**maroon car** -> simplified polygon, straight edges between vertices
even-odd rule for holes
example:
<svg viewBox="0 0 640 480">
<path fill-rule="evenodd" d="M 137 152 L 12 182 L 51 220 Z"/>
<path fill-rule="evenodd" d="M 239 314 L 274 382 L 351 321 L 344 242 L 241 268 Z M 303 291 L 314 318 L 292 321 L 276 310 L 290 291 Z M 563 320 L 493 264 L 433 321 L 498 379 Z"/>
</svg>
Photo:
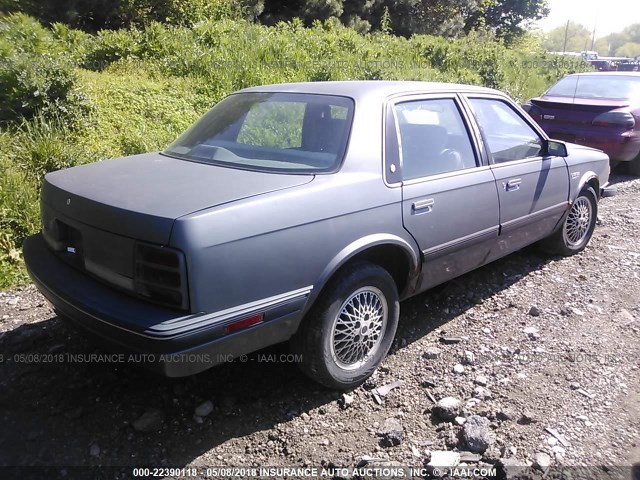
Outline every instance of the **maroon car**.
<svg viewBox="0 0 640 480">
<path fill-rule="evenodd" d="M 569 75 L 563 78 L 541 96 L 527 101 L 523 107 L 540 125 L 551 138 L 566 141 L 600 149 L 609 155 L 613 167 L 619 162 L 633 162 L 628 164 L 630 173 L 640 175 L 640 73 L 632 72 L 592 72 Z"/>
</svg>

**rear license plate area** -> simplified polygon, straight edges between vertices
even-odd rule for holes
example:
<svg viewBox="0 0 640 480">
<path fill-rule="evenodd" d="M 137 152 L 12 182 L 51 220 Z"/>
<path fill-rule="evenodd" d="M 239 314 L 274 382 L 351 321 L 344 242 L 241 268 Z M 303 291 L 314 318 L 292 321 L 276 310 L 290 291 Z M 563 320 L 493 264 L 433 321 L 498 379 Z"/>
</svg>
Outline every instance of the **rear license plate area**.
<svg viewBox="0 0 640 480">
<path fill-rule="evenodd" d="M 80 267 L 84 267 L 84 254 L 82 246 L 82 236 L 79 230 L 64 223 L 58 220 L 58 231 L 63 248 L 61 252 L 62 257 L 68 262 Z"/>
</svg>

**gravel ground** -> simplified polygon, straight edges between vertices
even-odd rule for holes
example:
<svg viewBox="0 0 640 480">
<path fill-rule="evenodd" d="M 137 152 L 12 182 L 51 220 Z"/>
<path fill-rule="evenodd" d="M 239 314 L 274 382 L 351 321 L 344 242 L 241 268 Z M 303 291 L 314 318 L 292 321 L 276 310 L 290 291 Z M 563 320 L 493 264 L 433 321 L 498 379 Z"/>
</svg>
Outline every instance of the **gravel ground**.
<svg viewBox="0 0 640 480">
<path fill-rule="evenodd" d="M 630 465 L 640 460 L 640 180 L 614 175 L 620 193 L 600 203 L 600 221 L 588 250 L 572 258 L 551 258 L 529 248 L 403 303 L 399 330 L 391 353 L 369 382 L 348 394 L 324 390 L 300 374 L 282 345 L 188 378 L 168 380 L 126 363 L 110 362 L 90 354 L 103 354 L 59 320 L 33 287 L 0 293 L 0 466 L 54 466 L 52 473 L 69 478 L 74 466 L 104 466 L 197 467 L 202 478 L 210 466 L 348 467 L 331 473 L 340 478 L 354 477 L 353 467 L 456 465 L 476 467 L 494 466 L 502 477 L 511 465 L 530 466 L 520 475 L 558 477 L 561 467 L 572 467 L 567 474 L 580 479 L 578 466 L 586 468 L 583 478 L 631 478 Z M 124 477 L 132 471 L 115 469 L 100 478 Z M 5 468 L 3 478 L 26 473 Z"/>
</svg>

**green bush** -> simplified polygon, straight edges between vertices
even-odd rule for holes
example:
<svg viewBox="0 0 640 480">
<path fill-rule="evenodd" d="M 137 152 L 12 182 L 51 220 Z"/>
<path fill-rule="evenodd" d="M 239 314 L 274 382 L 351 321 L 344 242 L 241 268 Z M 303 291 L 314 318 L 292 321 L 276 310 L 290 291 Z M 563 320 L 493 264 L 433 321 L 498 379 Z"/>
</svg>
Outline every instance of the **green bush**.
<svg viewBox="0 0 640 480">
<path fill-rule="evenodd" d="M 52 38 L 56 42 L 57 46 L 73 64 L 78 65 L 82 64 L 85 60 L 88 50 L 90 52 L 94 37 L 80 30 L 70 28 L 66 25 L 61 23 L 55 23 L 51 25 Z"/>
<path fill-rule="evenodd" d="M 76 90 L 75 85 L 77 78 L 75 68 L 62 58 L 46 54 L 37 56 L 22 54 L 18 54 L 0 59 L 0 122 L 13 122 L 22 118 L 31 118 L 39 113 L 48 117 L 58 116 L 65 119 L 70 125 L 76 126 L 88 114 L 89 106 L 85 95 Z"/>
<path fill-rule="evenodd" d="M 21 13 L 17 13 L 4 16 L 0 16 L 0 53 L 5 54 L 18 53 L 41 54 L 46 52 L 59 51 L 54 44 L 51 32 L 41 25 L 38 21 L 33 18 Z"/>
<path fill-rule="evenodd" d="M 95 37 L 93 42 L 89 47 L 82 66 L 90 70 L 100 71 L 107 67 L 111 64 L 122 59 L 138 58 L 141 48 L 140 44 L 141 36 L 139 30 L 134 29 L 130 30 L 101 30 Z"/>
<path fill-rule="evenodd" d="M 77 126 L 88 112 L 90 107 L 84 95 L 76 89 L 77 73 L 72 60 L 66 56 L 50 32 L 31 19 L 21 14 L 0 18 L 0 123 L 17 122 L 24 118 L 28 119 L 40 114 L 49 117 L 59 117 L 73 126 Z"/>
</svg>

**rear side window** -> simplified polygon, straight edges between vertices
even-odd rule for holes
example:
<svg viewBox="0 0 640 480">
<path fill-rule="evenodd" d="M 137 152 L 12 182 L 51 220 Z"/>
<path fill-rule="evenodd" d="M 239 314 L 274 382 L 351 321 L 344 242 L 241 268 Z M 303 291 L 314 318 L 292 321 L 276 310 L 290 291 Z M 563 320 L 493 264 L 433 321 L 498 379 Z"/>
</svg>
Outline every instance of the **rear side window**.
<svg viewBox="0 0 640 480">
<path fill-rule="evenodd" d="M 494 162 L 500 163 L 540 156 L 543 148 L 542 140 L 532 127 L 525 122 L 511 106 L 500 100 L 471 98 L 470 103 L 479 125 L 487 142 Z"/>
<path fill-rule="evenodd" d="M 274 172 L 293 173 L 313 173 L 334 171 L 340 164 L 345 152 L 353 118 L 354 102 L 351 98 L 324 95 L 285 93 L 240 93 L 229 96 L 214 107 L 163 152 L 167 155 L 183 159 L 237 168 Z"/>
<path fill-rule="evenodd" d="M 428 99 L 399 103 L 394 106 L 400 135 L 403 179 L 407 180 L 476 167 L 476 161 L 467 130 L 460 113 L 453 99 Z"/>
</svg>

